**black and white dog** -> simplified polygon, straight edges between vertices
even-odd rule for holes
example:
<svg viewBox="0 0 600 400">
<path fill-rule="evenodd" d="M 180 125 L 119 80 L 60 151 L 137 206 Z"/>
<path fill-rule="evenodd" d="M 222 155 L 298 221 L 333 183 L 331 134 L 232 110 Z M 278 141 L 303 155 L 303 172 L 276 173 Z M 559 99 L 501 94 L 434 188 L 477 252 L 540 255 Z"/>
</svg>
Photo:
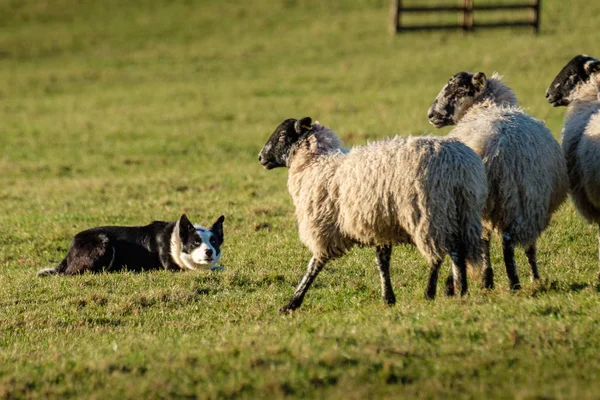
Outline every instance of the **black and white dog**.
<svg viewBox="0 0 600 400">
<path fill-rule="evenodd" d="M 158 269 L 172 270 L 223 269 L 216 266 L 221 256 L 220 247 L 224 240 L 223 229 L 224 216 L 220 216 L 209 229 L 191 223 L 184 213 L 176 222 L 155 221 L 148 225 L 131 227 L 119 226 L 98 227 L 80 232 L 73 239 L 71 247 L 67 255 L 57 267 L 44 269 L 38 272 L 38 276 L 57 275 L 73 275 L 85 272 L 109 272 L 124 269 L 135 271 Z"/>
</svg>

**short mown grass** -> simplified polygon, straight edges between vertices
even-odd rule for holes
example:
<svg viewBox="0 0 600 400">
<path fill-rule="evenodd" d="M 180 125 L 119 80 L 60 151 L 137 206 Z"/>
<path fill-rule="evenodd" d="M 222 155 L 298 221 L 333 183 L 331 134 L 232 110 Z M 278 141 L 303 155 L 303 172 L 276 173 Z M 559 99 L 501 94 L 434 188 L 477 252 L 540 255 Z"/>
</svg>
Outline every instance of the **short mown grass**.
<svg viewBox="0 0 600 400">
<path fill-rule="evenodd" d="M 5 1 L 0 4 L 0 309 L 0 398 L 247 398 L 268 397 L 355 398 L 597 398 L 600 369 L 600 312 L 596 228 L 587 226 L 566 202 L 538 244 L 542 283 L 530 284 L 524 256 L 518 251 L 519 272 L 525 288 L 513 294 L 508 289 L 497 238 L 492 253 L 497 280 L 495 291 L 485 292 L 472 283 L 469 297 L 424 301 L 427 264 L 413 248 L 397 247 L 392 258 L 392 279 L 398 302 L 393 308 L 382 304 L 372 248 L 358 248 L 328 266 L 308 293 L 303 307 L 290 316 L 277 314 L 300 279 L 310 254 L 299 242 L 293 208 L 286 187 L 286 170 L 264 171 L 256 160 L 259 149 L 277 124 L 287 117 L 310 116 L 334 128 L 348 146 L 392 135 L 418 135 L 433 131 L 426 118 L 427 109 L 448 78 L 459 70 L 501 72 L 528 112 L 546 122 L 558 138 L 564 112 L 545 103 L 544 90 L 566 61 L 578 52 L 600 55 L 596 33 L 600 4 L 582 0 L 544 2 L 540 35 L 524 30 L 414 33 L 392 37 L 386 32 L 388 1 L 263 0 L 250 2 L 201 1 Z M 43 279 L 35 277 L 37 270 L 59 263 L 76 232 L 101 224 L 144 224 L 156 219 L 175 220 L 183 211 L 200 224 L 226 214 L 223 263 L 228 269 L 218 273 L 122 273 Z"/>
</svg>

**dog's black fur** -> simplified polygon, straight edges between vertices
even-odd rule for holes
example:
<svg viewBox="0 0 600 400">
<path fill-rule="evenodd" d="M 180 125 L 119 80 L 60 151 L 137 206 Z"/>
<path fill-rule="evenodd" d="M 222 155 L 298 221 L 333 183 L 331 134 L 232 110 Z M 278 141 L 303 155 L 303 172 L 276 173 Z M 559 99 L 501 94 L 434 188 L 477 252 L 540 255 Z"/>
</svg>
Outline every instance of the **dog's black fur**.
<svg viewBox="0 0 600 400">
<path fill-rule="evenodd" d="M 124 269 L 136 271 L 159 269 L 172 270 L 186 269 L 178 255 L 191 255 L 192 251 L 202 245 L 202 238 L 184 213 L 178 221 L 173 222 L 155 221 L 148 225 L 131 227 L 117 226 L 110 226 L 98 227 L 83 231 L 74 236 L 70 250 L 67 255 L 57 267 L 41 270 L 37 275 L 42 276 L 59 274 L 64 275 L 73 275 L 85 272 L 110 272 Z M 210 230 L 217 239 L 212 242 L 217 254 L 220 254 L 220 246 L 223 241 L 223 233 L 222 224 L 224 220 L 224 215 L 215 221 Z M 179 253 L 174 258 L 173 254 L 174 250 Z"/>
</svg>

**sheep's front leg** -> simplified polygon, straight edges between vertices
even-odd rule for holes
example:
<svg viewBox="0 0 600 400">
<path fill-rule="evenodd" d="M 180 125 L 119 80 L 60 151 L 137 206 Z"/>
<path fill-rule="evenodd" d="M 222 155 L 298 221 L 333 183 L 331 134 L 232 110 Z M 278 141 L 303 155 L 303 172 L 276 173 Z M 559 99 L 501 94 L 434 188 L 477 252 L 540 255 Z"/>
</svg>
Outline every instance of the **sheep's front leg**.
<svg viewBox="0 0 600 400">
<path fill-rule="evenodd" d="M 459 285 L 461 296 L 466 294 L 468 290 L 467 281 L 465 252 L 461 245 L 458 249 L 453 249 L 450 253 L 453 263 L 452 270 L 452 274 L 454 282 L 454 289 Z"/>
<path fill-rule="evenodd" d="M 428 283 L 425 293 L 425 297 L 428 299 L 434 299 L 436 294 L 437 282 L 440 268 L 443 260 L 439 260 L 431 263 L 430 267 L 430 271 Z"/>
<path fill-rule="evenodd" d="M 290 312 L 300 307 L 307 291 L 316 277 L 323 268 L 327 261 L 326 259 L 321 259 L 312 257 L 308 264 L 306 273 L 296 289 L 288 304 L 279 310 L 282 313 Z"/>
<path fill-rule="evenodd" d="M 381 281 L 382 295 L 384 301 L 389 305 L 395 304 L 396 300 L 393 290 L 391 282 L 389 268 L 390 270 L 390 261 L 392 250 L 392 246 L 386 246 L 376 247 L 376 254 L 377 264 L 380 276 Z"/>
<path fill-rule="evenodd" d="M 484 236 L 483 243 L 483 256 L 484 268 L 482 282 L 482 287 L 485 289 L 493 289 L 494 285 L 494 275 L 491 263 L 490 248 L 490 238 L 485 238 Z"/>
<path fill-rule="evenodd" d="M 533 243 L 532 245 L 525 250 L 525 253 L 529 263 L 531 271 L 531 279 L 532 281 L 539 280 L 540 278 L 538 270 L 537 261 L 537 250 L 536 243 Z"/>
<path fill-rule="evenodd" d="M 503 255 L 506 268 L 507 274 L 510 284 L 510 288 L 513 290 L 517 290 L 521 288 L 517 272 L 517 267 L 516 263 L 514 259 L 514 244 L 511 237 L 510 233 L 506 232 L 503 235 Z"/>
</svg>

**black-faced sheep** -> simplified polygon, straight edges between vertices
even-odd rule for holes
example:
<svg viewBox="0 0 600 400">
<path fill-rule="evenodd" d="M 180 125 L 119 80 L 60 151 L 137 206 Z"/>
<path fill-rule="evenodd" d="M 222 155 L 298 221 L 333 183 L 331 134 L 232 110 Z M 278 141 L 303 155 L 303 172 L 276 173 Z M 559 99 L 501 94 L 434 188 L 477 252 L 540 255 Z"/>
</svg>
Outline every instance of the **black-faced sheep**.
<svg viewBox="0 0 600 400">
<path fill-rule="evenodd" d="M 425 294 L 429 299 L 435 297 L 439 269 L 446 254 L 450 254 L 453 261 L 453 284 L 461 287 L 461 295 L 467 292 L 466 263 L 480 266 L 482 245 L 481 236 L 481 215 L 487 193 L 487 185 L 484 167 L 480 158 L 469 148 L 457 140 L 428 137 L 384 140 L 354 148 L 346 154 L 340 150 L 341 143 L 334 132 L 307 117 L 299 120 L 287 119 L 277 127 L 259 154 L 259 161 L 267 169 L 289 166 L 288 187 L 295 206 L 300 238 L 313 254 L 306 272 L 288 304 L 279 311 L 285 312 L 298 308 L 311 284 L 327 262 L 343 255 L 355 244 L 375 246 L 383 298 L 389 305 L 396 302 L 390 279 L 389 266 L 393 244 L 413 243 L 430 263 L 429 281 Z"/>
<path fill-rule="evenodd" d="M 546 93 L 547 101 L 556 106 L 569 106 L 562 132 L 562 146 L 568 169 L 571 197 L 576 208 L 583 217 L 590 223 L 600 223 L 600 60 L 584 55 L 579 55 L 570 60 L 552 82 Z M 600 231 L 598 237 L 600 246 Z"/>
<path fill-rule="evenodd" d="M 566 198 L 568 187 L 566 164 L 558 143 L 542 122 L 529 116 L 519 108 L 516 98 L 513 92 L 501 82 L 501 77 L 495 74 L 488 80 L 483 72 L 475 73 L 461 72 L 453 76 L 440 92 L 428 112 L 429 121 L 438 128 L 451 125 L 457 125 L 448 136 L 462 141 L 482 157 L 487 173 L 489 192 L 484 213 L 484 259 L 486 263 L 483 286 L 493 288 L 493 275 L 489 254 L 489 234 L 495 230 L 502 235 L 504 260 L 511 288 L 518 289 L 520 285 L 514 255 L 514 245 L 523 245 L 531 270 L 532 279 L 538 279 L 536 241 L 547 226 L 554 212 Z"/>
</svg>

